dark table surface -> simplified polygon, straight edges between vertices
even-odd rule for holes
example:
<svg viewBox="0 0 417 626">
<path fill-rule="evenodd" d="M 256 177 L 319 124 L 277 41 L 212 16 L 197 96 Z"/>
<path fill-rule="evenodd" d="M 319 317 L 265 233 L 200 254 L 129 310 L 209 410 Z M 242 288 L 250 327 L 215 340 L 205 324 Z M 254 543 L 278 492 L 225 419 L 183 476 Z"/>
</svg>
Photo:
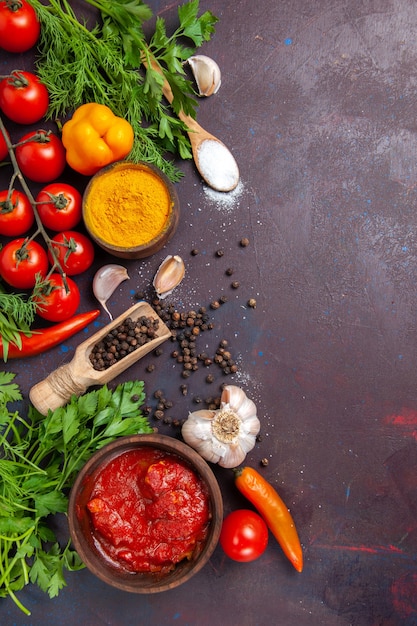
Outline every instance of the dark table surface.
<svg viewBox="0 0 417 626">
<path fill-rule="evenodd" d="M 121 313 L 133 303 L 135 292 L 149 289 L 157 267 L 166 254 L 180 254 L 187 264 L 186 278 L 170 299 L 180 311 L 205 305 L 225 294 L 228 301 L 210 314 L 215 328 L 202 338 L 201 349 L 214 352 L 220 339 L 227 338 L 240 370 L 226 381 L 241 386 L 257 405 L 263 436 L 246 459 L 272 482 L 292 510 L 304 548 L 305 566 L 302 575 L 293 570 L 272 538 L 264 555 L 253 563 L 239 564 L 227 559 L 219 546 L 207 566 L 184 586 L 156 595 L 132 595 L 108 587 L 87 571 L 67 575 L 68 586 L 52 601 L 31 584 L 18 595 L 33 614 L 27 618 L 8 600 L 0 600 L 1 624 L 192 625 L 226 624 L 231 626 L 378 625 L 417 624 L 416 522 L 417 518 L 417 334 L 416 162 L 417 4 L 412 0 L 320 0 L 200 1 L 201 10 L 209 9 L 220 18 L 214 38 L 200 51 L 217 59 L 224 81 L 218 94 L 200 103 L 198 121 L 230 147 L 240 166 L 241 182 L 235 193 L 219 195 L 203 185 L 191 161 L 180 164 L 185 175 L 176 187 L 181 201 L 181 224 L 165 250 L 145 260 L 125 262 L 131 276 L 109 301 L 113 314 Z M 166 346 L 161 357 L 147 356 L 111 383 L 143 378 L 149 398 L 157 387 L 175 402 L 170 415 L 183 419 L 194 407 L 192 397 L 216 394 L 225 377 L 215 370 L 216 382 L 207 386 L 202 370 L 189 380 L 189 396 L 180 395 L 181 375 Z M 94 327 L 34 359 L 10 361 L 5 367 L 16 373 L 27 404 L 29 388 L 71 357 L 77 344 L 98 327 Z M 230 472 L 215 467 L 227 512 L 248 505 L 235 490 Z M 84 280 L 82 311 L 96 307 L 90 286 L 94 269 L 111 259 L 98 252 L 95 265 Z M 33 56 L 0 54 L 2 75 L 15 66 L 31 70 Z M 150 1 L 153 11 L 175 25 L 177 3 Z M 234 291 L 224 269 L 233 266 L 240 288 Z M 176 426 L 158 423 L 160 432 L 178 437 Z M 249 297 L 258 301 L 255 310 L 247 307 Z M 239 246 L 241 237 L 249 238 L 249 247 Z M 156 365 L 153 373 L 145 371 L 150 362 Z M 103 312 L 98 326 L 108 322 Z"/>
</svg>

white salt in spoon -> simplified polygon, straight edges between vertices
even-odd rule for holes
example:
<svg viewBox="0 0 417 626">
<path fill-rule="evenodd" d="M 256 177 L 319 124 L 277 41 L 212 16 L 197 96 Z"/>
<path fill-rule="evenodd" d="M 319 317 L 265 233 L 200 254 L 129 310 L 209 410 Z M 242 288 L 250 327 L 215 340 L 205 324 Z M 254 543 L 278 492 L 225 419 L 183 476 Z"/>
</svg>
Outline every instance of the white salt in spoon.
<svg viewBox="0 0 417 626">
<path fill-rule="evenodd" d="M 204 129 L 190 116 L 186 114 L 181 110 L 178 114 L 179 119 L 187 126 L 195 164 L 201 176 L 210 187 L 218 191 L 227 192 L 235 189 L 239 181 L 239 170 L 236 162 L 230 150 L 217 138 Z M 171 105 L 175 97 L 168 82 L 164 77 L 164 82 L 162 88 L 163 94 Z M 153 69 L 163 76 L 163 73 L 156 62 L 152 62 Z"/>
</svg>

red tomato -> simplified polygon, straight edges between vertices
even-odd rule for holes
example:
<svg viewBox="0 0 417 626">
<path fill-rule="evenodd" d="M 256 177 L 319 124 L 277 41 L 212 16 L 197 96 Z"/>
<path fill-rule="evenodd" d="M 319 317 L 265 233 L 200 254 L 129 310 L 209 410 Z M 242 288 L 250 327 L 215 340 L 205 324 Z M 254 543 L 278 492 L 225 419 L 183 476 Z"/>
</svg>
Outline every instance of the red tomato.
<svg viewBox="0 0 417 626">
<path fill-rule="evenodd" d="M 17 0 L 13 1 L 0 1 L 0 47 L 9 52 L 19 53 L 27 51 L 35 45 L 40 35 L 40 25 L 35 11 L 31 5 L 24 0 Z"/>
<path fill-rule="evenodd" d="M 67 275 L 72 276 L 84 272 L 92 265 L 94 258 L 94 247 L 90 239 L 83 234 L 76 231 L 63 231 L 52 238 L 52 243 L 60 265 Z M 54 260 L 50 251 L 48 251 L 48 258 L 52 266 Z"/>
<path fill-rule="evenodd" d="M 27 196 L 23 193 L 13 189 L 10 195 L 8 190 L 4 190 L 0 191 L 0 235 L 5 235 L 11 237 L 19 236 L 25 234 L 33 225 L 35 218 L 33 209 Z"/>
<path fill-rule="evenodd" d="M 67 277 L 66 279 L 68 290 L 66 290 L 62 276 L 57 273 L 53 273 L 48 279 L 46 287 L 41 296 L 37 297 L 36 300 L 40 305 L 40 309 L 37 313 L 42 318 L 52 322 L 59 322 L 67 320 L 75 314 L 78 308 L 80 301 L 80 293 L 76 284 L 71 278 Z"/>
<path fill-rule="evenodd" d="M 59 177 L 62 173 L 66 165 L 65 150 L 61 141 L 58 137 L 49 131 L 41 130 L 37 130 L 27 134 L 20 139 L 15 149 L 15 155 L 19 166 L 23 175 L 35 182 L 49 182 Z"/>
<path fill-rule="evenodd" d="M 0 82 L 0 107 L 5 115 L 10 119 L 19 124 L 31 124 L 37 122 L 45 116 L 49 105 L 49 95 L 47 89 L 43 83 L 41 83 L 37 76 L 29 72 L 15 70 Z"/>
<path fill-rule="evenodd" d="M 27 242 L 23 237 L 9 242 L 0 250 L 0 275 L 6 283 L 14 287 L 20 289 L 29 289 L 35 286 L 37 273 L 44 279 L 48 270 L 48 262 L 47 253 L 41 245 L 34 241 Z"/>
<path fill-rule="evenodd" d="M 8 150 L 6 142 L 2 132 L 0 130 L 0 162 L 4 160 L 5 160 L 8 155 Z M 8 137 L 10 137 L 8 132 L 6 131 Z"/>
<path fill-rule="evenodd" d="M 268 529 L 263 519 L 256 513 L 250 510 L 242 509 L 231 512 L 224 520 L 219 540 L 222 548 L 228 557 L 236 561 L 243 562 L 247 562 L 252 561 L 260 557 L 264 552 L 267 546 L 268 540 Z"/>
<path fill-rule="evenodd" d="M 36 198 L 37 208 L 40 218 L 44 226 L 51 230 L 58 231 L 70 229 L 74 228 L 81 220 L 82 216 L 82 196 L 76 188 L 68 184 L 57 182 L 46 186 L 40 191 Z"/>
</svg>

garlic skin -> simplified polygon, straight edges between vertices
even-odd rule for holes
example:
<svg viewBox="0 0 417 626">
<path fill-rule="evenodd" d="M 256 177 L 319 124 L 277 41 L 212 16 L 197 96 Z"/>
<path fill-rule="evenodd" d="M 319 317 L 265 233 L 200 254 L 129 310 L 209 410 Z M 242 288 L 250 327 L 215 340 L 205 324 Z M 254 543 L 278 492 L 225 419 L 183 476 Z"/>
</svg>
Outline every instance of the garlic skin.
<svg viewBox="0 0 417 626">
<path fill-rule="evenodd" d="M 235 468 L 243 462 L 247 454 L 255 445 L 257 435 L 260 429 L 260 424 L 254 402 L 248 398 L 243 390 L 237 386 L 229 385 L 224 387 L 221 398 L 221 407 L 217 410 L 200 410 L 190 413 L 182 428 L 182 435 L 186 443 L 192 447 L 206 460 L 213 463 L 217 463 L 224 468 Z"/>
<path fill-rule="evenodd" d="M 174 289 L 178 286 L 184 277 L 185 273 L 185 264 L 181 257 L 177 255 L 174 256 L 168 255 L 161 264 L 158 269 L 153 280 L 153 285 L 157 294 L 160 299 L 163 299 L 172 293 Z"/>
<path fill-rule="evenodd" d="M 187 62 L 190 66 L 194 76 L 198 89 L 199 95 L 208 97 L 209 96 L 217 93 L 221 85 L 221 72 L 217 63 L 211 58 L 205 55 L 195 55 L 188 58 Z"/>
<path fill-rule="evenodd" d="M 113 320 L 113 317 L 106 305 L 107 300 L 109 299 L 117 287 L 124 281 L 130 278 L 125 267 L 115 264 L 109 264 L 100 268 L 96 273 L 93 280 L 93 292 L 96 298 L 112 320 Z"/>
</svg>

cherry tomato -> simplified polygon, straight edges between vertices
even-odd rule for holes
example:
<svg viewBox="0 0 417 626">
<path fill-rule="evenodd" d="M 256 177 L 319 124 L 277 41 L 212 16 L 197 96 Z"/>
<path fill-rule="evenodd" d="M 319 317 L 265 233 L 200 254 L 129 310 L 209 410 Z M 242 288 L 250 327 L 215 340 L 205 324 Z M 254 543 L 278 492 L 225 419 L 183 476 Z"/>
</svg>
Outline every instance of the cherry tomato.
<svg viewBox="0 0 417 626">
<path fill-rule="evenodd" d="M 24 52 L 35 46 L 40 34 L 40 25 L 35 11 L 31 5 L 24 0 L 0 1 L 0 47 L 9 52 L 18 53 Z"/>
<path fill-rule="evenodd" d="M 6 142 L 2 132 L 0 130 L 0 162 L 4 160 L 5 160 L 8 155 L 8 150 Z M 10 138 L 9 133 L 6 131 L 8 137 Z"/>
<path fill-rule="evenodd" d="M 4 190 L 0 191 L 0 235 L 5 235 L 11 237 L 19 236 L 25 234 L 32 226 L 35 220 L 34 212 L 28 197 L 23 193 L 13 189 L 10 194 L 8 190 Z"/>
<path fill-rule="evenodd" d="M 48 131 L 42 130 L 37 130 L 24 135 L 19 141 L 15 149 L 15 155 L 19 166 L 23 175 L 35 182 L 49 182 L 54 180 L 61 175 L 66 165 L 65 150 L 59 137 Z"/>
<path fill-rule="evenodd" d="M 41 83 L 37 76 L 29 72 L 19 70 L 15 70 L 0 82 L 0 108 L 7 117 L 13 121 L 20 124 L 31 124 L 37 122 L 45 116 L 49 105 L 49 95 L 47 89 L 43 83 Z"/>
<path fill-rule="evenodd" d="M 52 242 L 55 252 L 62 268 L 68 276 L 72 276 L 84 272 L 92 265 L 94 258 L 94 247 L 90 239 L 85 235 L 76 231 L 64 231 L 53 237 Z M 51 264 L 54 262 L 51 252 L 48 250 L 48 257 Z"/>
<path fill-rule="evenodd" d="M 82 216 L 82 196 L 76 188 L 68 184 L 57 182 L 46 186 L 40 191 L 36 198 L 38 214 L 44 226 L 51 230 L 58 231 L 70 229 L 74 228 L 81 220 Z"/>
<path fill-rule="evenodd" d="M 68 288 L 68 292 L 65 287 L 63 277 L 57 273 L 53 273 L 48 279 L 46 286 L 41 295 L 35 299 L 40 305 L 40 309 L 37 313 L 42 318 L 52 322 L 59 322 L 67 320 L 75 314 L 78 308 L 80 301 L 80 293 L 76 284 L 71 278 L 67 277 L 66 281 Z"/>
<path fill-rule="evenodd" d="M 256 513 L 250 510 L 241 509 L 232 512 L 224 519 L 219 541 L 222 548 L 227 556 L 236 561 L 243 562 L 247 562 L 252 561 L 260 557 L 264 552 L 267 546 L 268 540 L 268 529 L 263 519 Z"/>
<path fill-rule="evenodd" d="M 25 238 L 17 238 L 7 243 L 0 251 L 0 275 L 4 281 L 13 287 L 20 289 L 29 289 L 35 286 L 37 273 L 44 279 L 48 270 L 48 260 L 46 251 L 41 245 L 34 241 L 26 242 Z"/>
</svg>

